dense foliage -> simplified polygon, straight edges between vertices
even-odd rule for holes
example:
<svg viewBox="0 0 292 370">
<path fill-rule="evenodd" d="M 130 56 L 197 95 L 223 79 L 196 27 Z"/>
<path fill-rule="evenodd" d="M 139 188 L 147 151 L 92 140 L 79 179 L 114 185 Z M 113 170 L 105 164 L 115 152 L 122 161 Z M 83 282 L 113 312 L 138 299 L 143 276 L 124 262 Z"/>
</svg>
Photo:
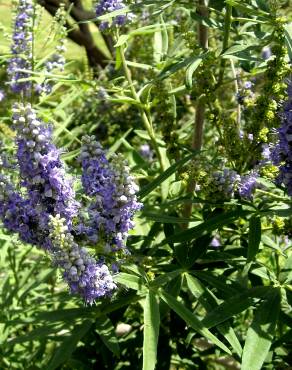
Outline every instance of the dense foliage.
<svg viewBox="0 0 292 370">
<path fill-rule="evenodd" d="M 292 82 L 291 78 L 292 40 L 291 12 L 289 1 L 235 0 L 146 0 L 52 1 L 16 0 L 12 2 L 1 0 L 0 33 L 0 103 L 0 273 L 1 277 L 0 362 L 1 369 L 192 369 L 288 369 L 292 364 Z"/>
</svg>

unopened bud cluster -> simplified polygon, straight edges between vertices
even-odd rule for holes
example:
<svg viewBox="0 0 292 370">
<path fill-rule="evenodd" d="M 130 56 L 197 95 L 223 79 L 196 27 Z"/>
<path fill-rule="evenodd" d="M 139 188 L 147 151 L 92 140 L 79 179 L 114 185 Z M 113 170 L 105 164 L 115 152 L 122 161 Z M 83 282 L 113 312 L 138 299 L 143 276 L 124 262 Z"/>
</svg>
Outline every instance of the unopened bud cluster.
<svg viewBox="0 0 292 370">
<path fill-rule="evenodd" d="M 91 303 L 98 298 L 110 295 L 116 286 L 108 268 L 104 263 L 98 262 L 91 256 L 89 254 L 86 248 L 80 247 L 74 240 L 74 238 L 66 225 L 66 220 L 58 215 L 56 217 L 50 216 L 49 228 L 50 230 L 50 236 L 53 246 L 53 250 L 52 251 L 54 263 L 63 270 L 63 274 L 64 280 L 68 283 L 71 293 L 80 295 L 84 298 L 86 302 Z"/>
</svg>

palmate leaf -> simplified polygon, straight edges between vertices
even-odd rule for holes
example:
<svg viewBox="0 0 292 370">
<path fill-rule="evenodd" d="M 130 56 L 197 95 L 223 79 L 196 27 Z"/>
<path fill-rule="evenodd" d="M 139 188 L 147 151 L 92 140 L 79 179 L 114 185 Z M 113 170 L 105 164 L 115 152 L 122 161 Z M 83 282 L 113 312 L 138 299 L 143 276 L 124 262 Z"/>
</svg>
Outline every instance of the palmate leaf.
<svg viewBox="0 0 292 370">
<path fill-rule="evenodd" d="M 248 330 L 242 357 L 242 365 L 241 370 L 258 370 L 262 369 L 262 366 L 269 351 L 274 336 L 275 330 L 280 308 L 281 299 L 280 290 L 278 289 L 273 289 L 273 292 L 266 301 L 263 301 L 256 312 L 251 326 Z"/>
<path fill-rule="evenodd" d="M 153 291 L 149 290 L 146 296 L 144 304 L 144 329 L 143 336 L 144 334 L 143 347 L 143 370 L 154 370 L 156 362 L 157 354 L 157 347 L 159 334 L 160 320 L 159 303 L 157 297 Z"/>
<path fill-rule="evenodd" d="M 207 329 L 195 315 L 180 302 L 175 298 L 169 294 L 164 291 L 160 290 L 159 295 L 164 302 L 175 312 L 191 327 L 196 331 L 202 335 L 224 351 L 229 354 L 231 354 L 230 350 L 214 335 Z"/>
<path fill-rule="evenodd" d="M 64 309 L 60 309 L 49 311 L 38 312 L 34 315 L 30 316 L 32 312 L 30 310 L 26 313 L 27 317 L 23 317 L 8 321 L 5 317 L 0 317 L 0 324 L 5 322 L 7 326 L 14 326 L 17 324 L 30 324 L 47 323 L 51 324 L 59 322 L 73 322 L 81 318 L 94 320 L 95 319 L 120 309 L 120 308 L 124 307 L 141 300 L 141 296 L 132 291 L 119 296 L 119 299 L 109 304 L 106 302 L 100 305 L 93 307 L 72 308 Z"/>
<path fill-rule="evenodd" d="M 174 279 L 182 273 L 183 271 L 182 269 L 178 269 L 167 273 L 165 273 L 159 276 L 154 280 L 150 283 L 150 286 L 154 288 L 156 287 L 157 288 L 162 286 L 167 283 L 168 283 Z"/>
<path fill-rule="evenodd" d="M 191 271 L 191 273 L 200 279 L 205 281 L 212 286 L 218 290 L 223 295 L 229 298 L 233 296 L 243 289 L 242 285 L 241 285 L 237 282 L 227 278 L 223 275 L 216 275 L 210 272 L 202 271 Z"/>
<path fill-rule="evenodd" d="M 189 274 L 185 274 L 187 286 L 191 292 L 198 300 L 203 307 L 208 312 L 212 311 L 214 307 L 218 306 L 218 300 L 215 296 L 209 289 L 205 287 L 195 278 Z M 227 321 L 217 326 L 218 331 L 223 335 L 230 344 L 235 352 L 240 356 L 242 355 L 242 348 L 240 343 L 233 329 Z"/>
<path fill-rule="evenodd" d="M 202 61 L 208 54 L 206 52 L 199 55 L 193 55 L 183 60 L 180 60 L 172 64 L 167 66 L 158 76 L 158 80 L 163 80 L 169 77 L 173 74 L 179 71 L 184 68 L 187 68 L 188 71 L 186 75 L 186 82 L 190 88 L 192 86 L 191 79 L 193 74 L 198 67 Z"/>
<path fill-rule="evenodd" d="M 273 288 L 261 286 L 249 289 L 242 293 L 240 293 L 226 300 L 212 311 L 206 315 L 202 322 L 206 328 L 210 328 L 215 326 L 244 311 L 249 307 L 255 304 L 259 298 L 264 298 L 270 293 Z"/>
</svg>

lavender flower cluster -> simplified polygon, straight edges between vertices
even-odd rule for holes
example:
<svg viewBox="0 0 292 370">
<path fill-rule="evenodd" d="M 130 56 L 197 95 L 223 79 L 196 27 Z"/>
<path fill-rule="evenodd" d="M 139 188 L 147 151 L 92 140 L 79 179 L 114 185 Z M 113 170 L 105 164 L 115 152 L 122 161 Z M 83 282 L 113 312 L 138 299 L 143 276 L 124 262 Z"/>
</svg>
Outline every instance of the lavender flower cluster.
<svg viewBox="0 0 292 370">
<path fill-rule="evenodd" d="M 96 7 L 96 16 L 98 17 L 111 12 L 119 10 L 125 8 L 125 4 L 124 4 L 123 0 L 100 0 Z M 132 15 L 130 14 L 122 14 L 114 17 L 111 24 L 107 21 L 103 21 L 101 22 L 99 27 L 101 31 L 103 31 L 111 27 L 111 26 L 115 26 L 119 27 L 124 25 L 127 21 L 131 19 Z"/>
<path fill-rule="evenodd" d="M 129 169 L 126 164 L 121 155 L 114 155 L 108 160 L 105 152 L 97 141 L 93 137 L 84 136 L 80 159 L 83 171 L 82 180 L 83 187 L 86 195 L 90 196 L 90 202 L 87 209 L 88 221 L 79 227 L 79 231 L 87 236 L 89 241 L 96 243 L 102 243 L 105 253 L 113 252 L 125 248 L 125 243 L 128 233 L 134 226 L 132 220 L 135 212 L 141 208 L 142 204 L 137 201 L 136 193 L 138 189 L 132 176 L 130 176 Z"/>
<path fill-rule="evenodd" d="M 273 149 L 271 155 L 272 160 L 275 165 L 279 166 L 280 173 L 277 182 L 284 185 L 286 187 L 288 195 L 292 196 L 292 82 L 290 81 L 288 88 L 288 97 L 287 101 L 283 105 L 283 110 L 281 116 L 281 127 L 277 130 L 278 134 L 278 142 Z"/>
<path fill-rule="evenodd" d="M 212 174 L 212 178 L 213 178 L 212 184 L 216 191 L 220 193 L 221 197 L 223 194 L 223 198 L 228 200 L 229 199 L 233 197 L 236 190 L 239 182 L 240 180 L 240 176 L 234 171 L 227 168 L 226 168 L 221 172 L 222 171 L 217 171 Z"/>
<path fill-rule="evenodd" d="M 91 199 L 90 205 L 86 206 L 76 200 L 73 179 L 67 175 L 66 167 L 61 158 L 61 151 L 53 144 L 52 127 L 38 118 L 35 110 L 28 104 L 18 104 L 13 105 L 13 126 L 16 132 L 17 160 L 20 181 L 17 185 L 12 171 L 8 170 L 8 174 L 1 169 L 0 178 L 0 218 L 5 228 L 10 231 L 17 234 L 22 241 L 41 247 L 50 254 L 56 266 L 63 270 L 63 277 L 69 286 L 71 292 L 80 294 L 87 303 L 92 303 L 97 298 L 110 295 L 115 288 L 112 276 L 102 257 L 97 261 L 90 255 L 85 246 L 90 242 L 104 244 L 103 251 L 107 252 L 119 250 L 125 248 L 125 243 L 128 231 L 134 226 L 133 221 L 134 213 L 142 206 L 137 202 L 136 195 L 137 187 L 129 173 L 129 169 L 125 164 L 121 156 L 113 156 L 111 163 L 107 160 L 101 147 L 93 138 L 85 137 L 81 154 L 81 158 L 83 172 L 82 181 L 84 193 Z M 80 222 L 85 212 L 87 215 L 86 222 Z M 81 236 L 80 230 L 85 230 Z"/>
<path fill-rule="evenodd" d="M 226 201 L 238 196 L 242 199 L 248 200 L 252 200 L 254 191 L 259 186 L 257 181 L 259 174 L 257 171 L 251 171 L 244 175 L 240 175 L 235 171 L 228 168 L 224 168 L 223 170 L 219 170 L 212 172 L 208 179 L 204 181 L 200 187 L 206 193 L 207 197 L 213 200 L 222 200 Z"/>
<path fill-rule="evenodd" d="M 31 87 L 31 81 L 20 81 L 30 76 L 29 72 L 32 68 L 32 50 L 33 34 L 32 30 L 33 26 L 33 0 L 19 0 L 19 2 L 14 25 L 14 32 L 13 32 L 11 52 L 13 56 L 9 61 L 8 72 L 11 82 L 11 88 L 13 92 L 27 94 Z"/>
</svg>

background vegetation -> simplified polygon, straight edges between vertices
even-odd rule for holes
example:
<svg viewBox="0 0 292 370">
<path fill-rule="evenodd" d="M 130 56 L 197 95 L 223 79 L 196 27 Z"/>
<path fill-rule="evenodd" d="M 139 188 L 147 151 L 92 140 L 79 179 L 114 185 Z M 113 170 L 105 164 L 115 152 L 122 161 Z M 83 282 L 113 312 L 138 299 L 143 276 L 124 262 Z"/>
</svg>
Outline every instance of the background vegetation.
<svg viewBox="0 0 292 370">
<path fill-rule="evenodd" d="M 80 297 L 70 295 L 58 272 L 43 251 L 21 242 L 4 228 L 0 229 L 0 369 L 7 369 L 163 369 L 289 369 L 292 364 L 292 248 L 291 197 L 284 184 L 276 181 L 280 169 L 263 158 L 262 149 L 275 146 L 284 102 L 292 98 L 287 92 L 291 70 L 292 44 L 291 5 L 290 1 L 230 0 L 191 1 L 185 0 L 129 1 L 127 10 L 135 15 L 123 28 L 112 28 L 104 35 L 96 28 L 104 18 L 84 21 L 89 27 L 96 47 L 102 54 L 99 64 L 91 62 L 85 48 L 68 39 L 65 72 L 47 75 L 41 68 L 28 79 L 41 82 L 46 74 L 54 83 L 52 94 L 35 97 L 34 104 L 45 121 L 53 122 L 56 146 L 66 149 L 63 158 L 73 168 L 74 176 L 80 176 L 75 160 L 79 153 L 82 134 L 93 134 L 111 152 L 123 152 L 140 187 L 139 198 L 145 205 L 136 218 L 136 226 L 129 236 L 127 245 L 131 253 L 114 276 L 119 288 L 111 298 L 96 301 L 92 306 L 86 306 Z M 10 54 L 13 2 L 0 0 L 0 88 L 5 94 L 0 107 L 1 152 L 12 152 L 14 147 L 11 125 L 11 107 L 16 98 L 10 91 L 6 70 Z M 37 6 L 35 37 L 35 62 L 49 55 L 58 42 L 52 17 L 44 8 L 46 1 Z M 223 177 L 224 169 L 235 171 L 241 180 L 229 191 L 229 182 L 217 185 L 215 173 Z M 239 191 L 243 178 L 257 172 L 256 184 L 250 196 L 242 197 Z M 94 5 L 84 0 L 84 9 L 91 12 Z M 76 3 L 68 4 L 68 17 Z M 125 10 L 104 17 L 109 20 Z M 262 53 L 268 50 L 271 54 L 268 58 Z"/>
</svg>

